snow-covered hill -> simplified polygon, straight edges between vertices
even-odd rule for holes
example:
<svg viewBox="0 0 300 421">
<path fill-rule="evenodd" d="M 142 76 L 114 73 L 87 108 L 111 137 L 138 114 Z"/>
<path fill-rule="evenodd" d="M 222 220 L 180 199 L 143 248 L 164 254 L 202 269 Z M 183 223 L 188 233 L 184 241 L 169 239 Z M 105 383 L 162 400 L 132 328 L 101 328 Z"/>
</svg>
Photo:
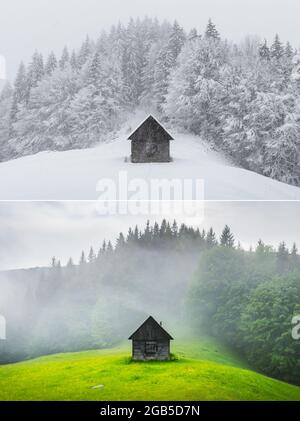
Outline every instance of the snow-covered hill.
<svg viewBox="0 0 300 421">
<path fill-rule="evenodd" d="M 95 190 L 98 180 L 110 178 L 117 181 L 120 171 L 127 171 L 128 180 L 139 178 L 148 181 L 152 179 L 204 179 L 204 199 L 212 200 L 300 200 L 300 189 L 231 165 L 223 157 L 212 151 L 198 138 L 192 135 L 174 134 L 175 141 L 171 142 L 171 154 L 174 161 L 170 163 L 148 164 L 134 164 L 125 161 L 130 155 L 130 143 L 127 139 L 128 133 L 124 129 L 114 141 L 100 145 L 92 149 L 74 150 L 63 152 L 44 152 L 31 156 L 24 157 L 0 164 L 0 200 L 81 200 L 98 199 L 99 193 Z"/>
</svg>

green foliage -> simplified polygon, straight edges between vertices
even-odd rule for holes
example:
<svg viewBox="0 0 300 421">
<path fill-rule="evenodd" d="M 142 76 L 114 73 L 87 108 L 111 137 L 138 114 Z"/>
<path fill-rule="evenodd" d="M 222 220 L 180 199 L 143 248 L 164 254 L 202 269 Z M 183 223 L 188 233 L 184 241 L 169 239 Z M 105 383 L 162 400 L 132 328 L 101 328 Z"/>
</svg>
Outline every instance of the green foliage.
<svg viewBox="0 0 300 421">
<path fill-rule="evenodd" d="M 205 331 L 213 335 L 242 352 L 252 366 L 271 376 L 295 383 L 300 385 L 300 365 L 299 360 L 300 354 L 299 343 L 293 339 L 291 333 L 293 316 L 300 313 L 300 282 L 299 261 L 295 245 L 291 254 L 283 241 L 276 252 L 260 240 L 255 252 L 246 252 L 232 248 L 224 247 L 217 247 L 204 253 L 190 290 L 188 302 L 188 312 L 197 331 Z"/>
<path fill-rule="evenodd" d="M 262 400 L 300 400 L 300 388 L 261 375 L 241 367 L 239 360 L 235 360 L 233 356 L 215 341 L 211 342 L 207 339 L 197 341 L 185 339 L 174 341 L 175 360 L 167 362 L 134 363 L 129 360 L 130 350 L 129 345 L 114 349 L 48 356 L 23 363 L 8 365 L 0 367 L 0 401 L 10 400 L 73 401 L 151 400 Z"/>
<path fill-rule="evenodd" d="M 291 320 L 293 316 L 300 314 L 300 274 L 293 273 L 283 278 L 275 278 L 259 286 L 251 292 L 248 303 L 241 314 L 241 319 L 240 328 L 244 351 L 249 361 L 259 369 L 275 377 L 291 382 L 300 383 L 300 350 L 299 343 L 292 338 L 291 333 Z"/>
</svg>

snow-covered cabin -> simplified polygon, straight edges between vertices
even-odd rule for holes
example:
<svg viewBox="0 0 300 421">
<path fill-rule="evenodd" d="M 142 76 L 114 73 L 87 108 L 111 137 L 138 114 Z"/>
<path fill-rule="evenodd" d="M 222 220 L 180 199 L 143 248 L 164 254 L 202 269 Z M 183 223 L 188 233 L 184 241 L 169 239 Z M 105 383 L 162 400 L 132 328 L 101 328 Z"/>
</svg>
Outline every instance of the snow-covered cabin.
<svg viewBox="0 0 300 421">
<path fill-rule="evenodd" d="M 151 115 L 129 136 L 128 140 L 131 140 L 131 162 L 136 163 L 159 162 L 170 162 L 170 140 L 174 140 L 173 138 L 159 122 Z"/>
</svg>

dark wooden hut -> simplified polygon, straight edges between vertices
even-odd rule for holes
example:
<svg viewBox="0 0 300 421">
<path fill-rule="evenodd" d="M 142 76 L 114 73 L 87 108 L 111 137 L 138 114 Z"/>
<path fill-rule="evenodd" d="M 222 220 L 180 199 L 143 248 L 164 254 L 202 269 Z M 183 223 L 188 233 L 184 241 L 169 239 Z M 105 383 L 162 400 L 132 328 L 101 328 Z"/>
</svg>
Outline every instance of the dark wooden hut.
<svg viewBox="0 0 300 421">
<path fill-rule="evenodd" d="M 174 140 L 172 137 L 154 117 L 150 115 L 129 137 L 128 140 L 131 140 L 131 161 L 134 163 L 163 162 L 170 162 L 170 140 Z"/>
<path fill-rule="evenodd" d="M 170 340 L 174 340 L 173 339 L 170 334 L 163 329 L 162 325 L 157 322 L 151 315 L 129 338 L 129 340 L 132 340 L 132 359 L 136 361 L 155 360 L 159 360 L 161 361 L 170 359 Z"/>
</svg>

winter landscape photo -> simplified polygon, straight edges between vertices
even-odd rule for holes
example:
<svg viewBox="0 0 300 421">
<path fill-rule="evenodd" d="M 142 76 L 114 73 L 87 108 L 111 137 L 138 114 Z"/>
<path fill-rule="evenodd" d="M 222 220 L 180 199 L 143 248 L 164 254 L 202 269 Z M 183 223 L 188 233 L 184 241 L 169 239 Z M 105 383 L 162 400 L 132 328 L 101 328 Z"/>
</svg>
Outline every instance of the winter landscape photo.
<svg viewBox="0 0 300 421">
<path fill-rule="evenodd" d="M 0 104 L 0 176 L 7 181 L 0 188 L 0 199 L 97 199 L 96 185 L 99 179 L 107 177 L 107 173 L 125 169 L 133 179 L 137 175 L 138 167 L 130 165 L 131 152 L 128 137 L 147 117 L 153 115 L 174 138 L 169 157 L 172 165 L 153 166 L 153 174 L 143 167 L 144 177 L 165 176 L 170 170 L 185 178 L 189 172 L 193 178 L 202 178 L 206 184 L 206 199 L 265 199 L 294 200 L 300 198 L 299 139 L 300 56 L 298 36 L 294 20 L 298 6 L 296 1 L 288 1 L 289 5 L 280 1 L 251 2 L 251 8 L 246 1 L 188 1 L 184 13 L 182 1 L 156 3 L 128 1 L 120 7 L 120 15 L 112 13 L 114 2 L 108 6 L 106 2 L 89 0 L 84 7 L 79 0 L 65 22 L 69 1 L 58 11 L 54 2 L 32 0 L 25 5 L 33 24 L 25 35 L 26 45 L 21 47 L 24 27 L 13 14 L 12 6 L 6 5 L 1 20 L 11 18 L 12 29 L 3 22 L 1 32 L 9 44 L 2 46 L 6 63 L 6 82 L 2 80 Z M 78 23 L 78 12 L 86 10 L 87 17 L 73 36 L 68 32 Z M 37 38 L 37 33 L 43 23 L 47 24 L 45 37 Z M 49 14 L 46 19 L 41 3 Z M 93 14 L 99 13 L 99 25 Z M 152 142 L 148 139 L 150 155 Z M 54 24 L 58 27 L 55 35 Z"/>
<path fill-rule="evenodd" d="M 130 419 L 144 415 L 202 416 L 213 413 L 256 414 L 256 401 L 275 402 L 280 411 L 282 401 L 300 401 L 300 38 L 299 25 L 300 5 L 294 0 L 55 0 L 0 1 L 0 414 L 76 414 L 85 417 L 120 416 Z"/>
</svg>

